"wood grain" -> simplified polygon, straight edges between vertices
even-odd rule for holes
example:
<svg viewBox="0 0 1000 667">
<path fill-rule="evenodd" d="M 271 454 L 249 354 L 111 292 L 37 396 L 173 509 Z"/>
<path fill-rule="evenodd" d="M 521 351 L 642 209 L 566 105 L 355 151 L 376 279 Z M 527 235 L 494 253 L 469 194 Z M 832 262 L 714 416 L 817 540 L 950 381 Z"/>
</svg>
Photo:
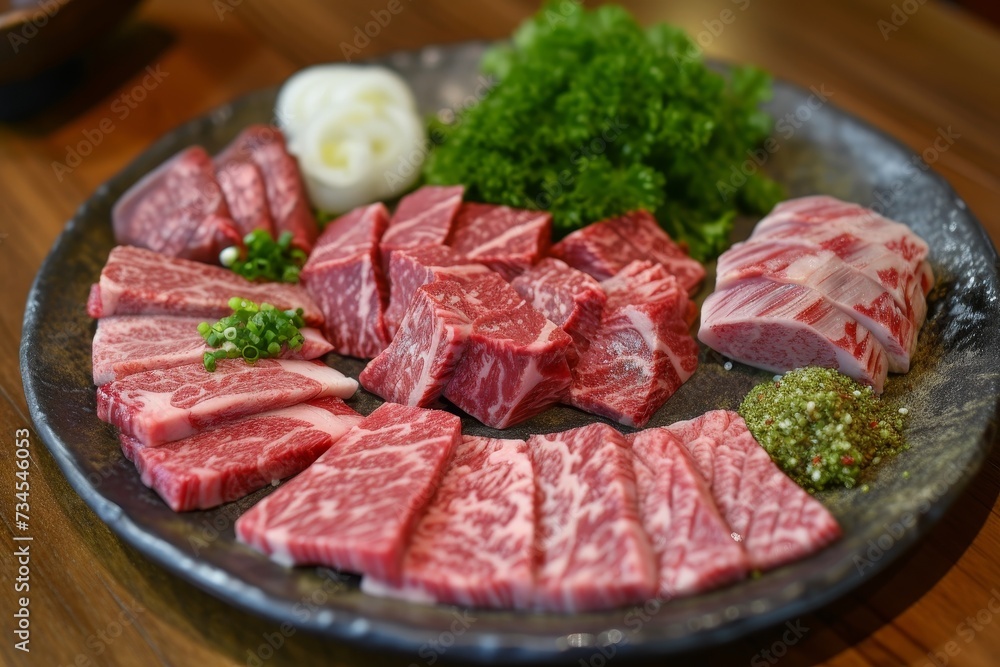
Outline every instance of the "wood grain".
<svg viewBox="0 0 1000 667">
<path fill-rule="evenodd" d="M 16 356 L 24 304 L 31 280 L 66 219 L 94 189 L 170 128 L 250 90 L 279 82 L 304 64 L 344 59 L 343 45 L 387 2 L 380 0 L 268 2 L 149 0 L 121 30 L 91 53 L 84 82 L 56 108 L 27 123 L 0 127 L 0 337 L 6 353 L 0 359 L 0 434 L 7 457 L 0 467 L 0 517 L 6 535 L 13 535 L 14 431 L 29 426 Z M 878 21 L 892 21 L 893 1 L 843 0 L 839 2 L 636 0 L 624 3 L 645 23 L 668 20 L 698 36 L 728 9 L 735 19 L 703 42 L 708 55 L 757 64 L 802 86 L 823 85 L 834 91 L 833 102 L 866 119 L 920 152 L 930 146 L 939 128 L 951 128 L 962 136 L 932 165 L 952 183 L 996 241 L 1000 241 L 1000 83 L 1000 33 L 952 7 L 928 1 L 885 37 Z M 0 557 L 3 627 L 0 662 L 13 665 L 247 665 L 276 627 L 215 600 L 158 567 L 118 540 L 72 491 L 40 441 L 31 436 L 31 655 L 12 649 L 15 562 L 7 541 Z M 1000 655 L 1000 617 L 974 618 L 993 598 L 1000 602 L 1000 504 L 1000 457 L 995 452 L 972 485 L 929 536 L 887 573 L 819 612 L 796 620 L 805 634 L 792 645 L 783 646 L 784 625 L 682 660 L 699 664 L 866 665 L 995 665 Z M 503 37 L 538 6 L 529 0 L 460 3 L 443 0 L 403 0 L 404 10 L 360 51 L 363 57 L 440 42 Z M 416 656 L 357 649 L 295 633 L 261 665 L 427 664 Z M 142 85 L 148 66 L 166 74 L 133 108 L 121 107 L 121 96 Z M 71 150 L 98 134 L 100 138 L 77 166 L 61 170 Z"/>
</svg>

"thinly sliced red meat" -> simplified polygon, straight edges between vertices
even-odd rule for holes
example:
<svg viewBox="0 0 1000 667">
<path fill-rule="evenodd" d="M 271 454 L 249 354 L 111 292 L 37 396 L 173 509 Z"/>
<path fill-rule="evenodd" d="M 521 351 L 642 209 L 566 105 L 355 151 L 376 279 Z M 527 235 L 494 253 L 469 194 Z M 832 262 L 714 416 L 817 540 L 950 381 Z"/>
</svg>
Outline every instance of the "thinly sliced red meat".
<svg viewBox="0 0 1000 667">
<path fill-rule="evenodd" d="M 235 524 L 239 539 L 282 563 L 323 565 L 378 578 L 391 584 L 398 584 L 404 548 L 417 521 L 432 498 L 446 464 L 462 437 L 459 418 L 444 412 L 386 403 L 369 415 L 306 470 L 246 512 Z"/>
</svg>

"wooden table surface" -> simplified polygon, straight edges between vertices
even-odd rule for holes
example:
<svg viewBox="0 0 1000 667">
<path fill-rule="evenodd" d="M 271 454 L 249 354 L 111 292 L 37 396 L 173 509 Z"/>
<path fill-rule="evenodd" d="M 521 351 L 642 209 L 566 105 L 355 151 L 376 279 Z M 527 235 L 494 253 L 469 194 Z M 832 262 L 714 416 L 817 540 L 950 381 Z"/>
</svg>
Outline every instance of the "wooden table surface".
<svg viewBox="0 0 1000 667">
<path fill-rule="evenodd" d="M 0 125 L 0 338 L 5 353 L 0 358 L 0 428 L 5 462 L 0 463 L 0 517 L 7 533 L 0 558 L 0 656 L 4 665 L 195 665 L 432 664 L 420 656 L 376 653 L 296 633 L 265 661 L 254 656 L 275 625 L 233 609 L 165 572 L 114 536 L 70 488 L 42 443 L 31 433 L 30 655 L 13 649 L 18 564 L 13 553 L 15 432 L 30 428 L 16 359 L 24 304 L 32 278 L 66 220 L 98 186 L 169 129 L 249 90 L 277 83 L 305 64 L 343 59 L 342 48 L 387 0 L 244 2 L 240 0 L 149 0 L 116 35 L 92 53 L 84 84 L 55 109 L 27 123 Z M 757 64 L 802 86 L 821 85 L 834 92 L 833 102 L 884 129 L 919 152 L 931 146 L 939 128 L 953 128 L 960 138 L 932 165 L 951 182 L 997 243 L 1000 229 L 1000 32 L 960 11 L 932 0 L 841 0 L 835 3 L 798 0 L 659 1 L 626 2 L 644 24 L 665 19 L 700 35 L 708 55 Z M 1000 580 L 999 451 L 994 453 L 977 479 L 927 538 L 886 572 L 835 604 L 797 620 L 804 635 L 791 644 L 783 626 L 689 657 L 700 664 L 963 665 L 1000 665 L 1000 615 Z M 503 37 L 538 6 L 534 0 L 489 1 L 402 0 L 403 9 L 360 53 L 366 56 L 438 42 Z M 124 107 L 121 96 L 143 84 L 147 65 L 162 73 L 141 101 Z M 92 144 L 78 164 L 68 152 L 82 142 Z"/>
</svg>

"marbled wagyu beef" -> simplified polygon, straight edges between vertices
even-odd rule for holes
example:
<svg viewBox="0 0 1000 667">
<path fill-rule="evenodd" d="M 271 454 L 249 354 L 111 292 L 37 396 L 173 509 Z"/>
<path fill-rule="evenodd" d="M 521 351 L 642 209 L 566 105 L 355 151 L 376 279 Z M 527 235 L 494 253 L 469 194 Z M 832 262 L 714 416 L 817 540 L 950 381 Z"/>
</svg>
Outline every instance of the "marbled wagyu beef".
<svg viewBox="0 0 1000 667">
<path fill-rule="evenodd" d="M 93 373 L 94 384 L 99 386 L 134 373 L 201 362 L 206 351 L 210 349 L 197 329 L 203 318 L 144 315 L 118 315 L 100 318 L 92 345 Z M 301 330 L 305 342 L 299 350 L 283 347 L 280 358 L 307 360 L 319 358 L 331 351 L 332 347 L 317 329 L 307 327 Z"/>
<path fill-rule="evenodd" d="M 119 198 L 112 211 L 112 223 L 117 243 L 142 247 L 170 256 L 217 264 L 220 250 L 242 243 L 242 234 L 232 218 L 216 177 L 212 158 L 199 146 L 192 146 L 182 151 L 146 175 Z"/>
<path fill-rule="evenodd" d="M 290 406 L 310 400 L 330 396 L 348 398 L 356 392 L 358 382 L 319 362 L 272 359 L 262 359 L 251 365 L 240 359 L 225 359 L 218 362 L 216 372 L 207 372 L 201 362 L 160 370 L 139 372 L 101 386 L 97 390 L 97 416 L 149 447 L 184 438 L 244 416 Z"/>
<path fill-rule="evenodd" d="M 399 585 L 391 586 L 371 577 L 363 578 L 362 590 L 372 594 L 483 608 L 524 609 L 532 606 L 534 589 L 535 481 L 526 441 L 466 436 L 456 449 L 431 502 L 414 530 L 403 558 Z"/>
<path fill-rule="evenodd" d="M 636 261 L 602 284 L 608 298 L 601 322 L 588 347 L 572 369 L 573 379 L 566 402 L 582 410 L 610 418 L 624 425 L 642 427 L 694 372 L 698 361 L 698 348 L 688 329 L 696 308 L 678 281 L 659 263 Z"/>
<path fill-rule="evenodd" d="M 551 255 L 599 280 L 605 280 L 616 274 L 634 261 L 652 261 L 660 264 L 683 285 L 689 294 L 695 294 L 705 275 L 704 266 L 688 256 L 684 249 L 677 245 L 661 227 L 650 213 L 641 210 L 591 224 L 570 234 L 551 248 Z"/>
<path fill-rule="evenodd" d="M 429 246 L 444 246 L 452 230 L 453 222 L 461 204 L 464 191 L 464 186 L 424 186 L 401 199 L 390 220 L 388 228 L 380 243 L 383 265 L 387 270 L 393 251 L 418 248 Z"/>
<path fill-rule="evenodd" d="M 291 476 L 306 468 L 345 433 L 362 420 L 362 416 L 335 397 L 327 397 L 272 411 L 248 416 L 186 438 L 155 447 L 147 447 L 131 436 L 120 434 L 120 440 L 125 456 L 135 463 L 144 484 L 154 489 L 174 511 L 206 509 L 232 501 Z"/>
<path fill-rule="evenodd" d="M 459 210 L 449 244 L 455 251 L 473 261 L 481 263 L 496 271 L 509 281 L 539 261 L 547 252 L 551 239 L 551 215 L 547 213 L 479 203 L 464 203 Z"/>
<path fill-rule="evenodd" d="M 292 234 L 292 244 L 307 253 L 311 251 L 318 234 L 317 223 L 311 212 L 309 202 L 296 159 L 288 152 L 283 134 L 277 127 L 258 124 L 246 128 L 217 156 L 215 161 L 220 170 L 226 170 L 227 165 L 236 162 L 252 163 L 257 166 L 262 177 L 268 210 L 276 237 L 287 231 Z"/>
<path fill-rule="evenodd" d="M 98 283 L 92 286 L 87 305 L 87 312 L 91 317 L 100 318 L 115 315 L 162 315 L 195 316 L 215 321 L 233 313 L 228 304 L 231 297 L 238 296 L 260 303 L 267 302 L 281 310 L 303 308 L 305 324 L 315 327 L 323 325 L 323 314 L 301 285 L 251 282 L 222 267 L 167 256 L 145 249 L 128 246 L 112 248 Z"/>
<path fill-rule="evenodd" d="M 313 252 L 300 274 L 307 291 L 318 304 L 326 319 L 324 332 L 338 353 L 359 358 L 373 358 L 390 343 L 384 319 L 389 290 L 381 264 L 378 244 L 388 224 L 388 213 L 383 204 L 379 203 L 356 209 L 330 223 L 320 237 Z"/>
<path fill-rule="evenodd" d="M 433 497 L 446 464 L 462 438 L 459 418 L 444 412 L 385 403 L 363 420 L 306 470 L 253 507 L 236 522 L 237 538 L 282 563 L 323 565 L 369 575 L 394 585 L 399 581 L 403 551 L 417 521 Z"/>
<path fill-rule="evenodd" d="M 705 301 L 699 339 L 734 360 L 781 373 L 807 364 L 833 368 L 881 392 L 887 372 L 908 372 L 916 346 L 918 333 L 927 312 L 926 295 L 934 281 L 928 260 L 928 245 L 909 228 L 858 205 L 822 195 L 784 201 L 758 223 L 748 241 L 734 246 L 719 257 L 716 291 Z"/>
</svg>

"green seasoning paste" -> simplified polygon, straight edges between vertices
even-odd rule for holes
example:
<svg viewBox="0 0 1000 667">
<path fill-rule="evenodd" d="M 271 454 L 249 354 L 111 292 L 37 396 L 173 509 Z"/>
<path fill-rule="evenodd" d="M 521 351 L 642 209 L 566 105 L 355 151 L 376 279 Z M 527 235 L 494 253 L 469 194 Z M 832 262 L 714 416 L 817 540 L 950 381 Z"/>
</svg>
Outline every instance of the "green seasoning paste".
<svg viewBox="0 0 1000 667">
<path fill-rule="evenodd" d="M 871 389 L 832 369 L 809 367 L 791 371 L 770 381 L 757 385 L 744 399 L 739 410 L 755 438 L 786 473 L 805 489 L 814 490 L 840 485 L 853 488 L 866 467 L 907 448 L 903 434 L 908 409 L 892 407 L 878 398 Z"/>
</svg>

